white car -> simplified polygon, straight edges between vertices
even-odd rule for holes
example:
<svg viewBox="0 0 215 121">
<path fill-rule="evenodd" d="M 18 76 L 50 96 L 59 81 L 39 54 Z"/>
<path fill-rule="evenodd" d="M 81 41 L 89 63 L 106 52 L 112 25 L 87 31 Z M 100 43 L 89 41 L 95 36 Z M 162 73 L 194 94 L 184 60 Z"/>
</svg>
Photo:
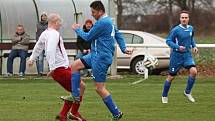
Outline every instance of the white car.
<svg viewBox="0 0 215 121">
<path fill-rule="evenodd" d="M 126 45 L 130 48 L 134 48 L 134 50 L 132 55 L 129 55 L 123 54 L 119 48 L 118 46 L 117 49 L 117 69 L 131 69 L 132 72 L 139 74 L 144 74 L 145 68 L 146 66 L 149 70 L 150 71 L 156 69 L 156 70 L 161 69 L 168 68 L 169 64 L 169 62 L 170 50 L 166 44 L 166 40 L 162 38 L 152 34 L 145 32 L 140 31 L 120 30 L 126 42 Z M 147 48 L 147 45 L 151 45 L 149 44 L 154 45 L 163 46 L 161 47 L 152 47 L 148 46 Z"/>
</svg>

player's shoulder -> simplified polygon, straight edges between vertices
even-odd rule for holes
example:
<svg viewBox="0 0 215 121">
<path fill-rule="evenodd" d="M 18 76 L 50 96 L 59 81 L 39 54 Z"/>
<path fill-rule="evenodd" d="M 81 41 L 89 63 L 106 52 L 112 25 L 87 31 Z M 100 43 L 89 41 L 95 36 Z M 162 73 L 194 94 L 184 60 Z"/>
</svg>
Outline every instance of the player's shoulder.
<svg viewBox="0 0 215 121">
<path fill-rule="evenodd" d="M 172 25 L 171 32 L 176 32 L 180 29 L 179 25 L 174 25 L 173 27 Z"/>
<path fill-rule="evenodd" d="M 172 30 L 176 30 L 181 29 L 180 25 L 175 25 L 172 29 Z"/>
<path fill-rule="evenodd" d="M 190 29 L 193 29 L 193 26 L 192 25 L 188 25 L 189 30 Z"/>
<path fill-rule="evenodd" d="M 52 36 L 59 36 L 60 33 L 56 30 L 54 29 L 46 29 L 45 31 L 47 35 Z"/>
<path fill-rule="evenodd" d="M 105 16 L 101 18 L 98 22 L 101 24 L 112 24 L 112 20 L 109 16 Z"/>
</svg>

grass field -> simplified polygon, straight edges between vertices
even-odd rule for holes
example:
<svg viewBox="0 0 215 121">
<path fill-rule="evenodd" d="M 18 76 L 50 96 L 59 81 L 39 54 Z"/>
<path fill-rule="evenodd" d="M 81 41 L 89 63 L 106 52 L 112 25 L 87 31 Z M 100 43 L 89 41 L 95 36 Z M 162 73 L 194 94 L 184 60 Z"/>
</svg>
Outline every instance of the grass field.
<svg viewBox="0 0 215 121">
<path fill-rule="evenodd" d="M 133 86 L 131 83 L 140 79 L 142 79 L 142 76 L 124 76 L 123 79 L 112 80 L 108 80 L 107 87 L 112 93 L 113 98 L 124 114 L 124 116 L 121 121 L 215 121 L 215 78 L 213 77 L 208 78 L 199 77 L 193 91 L 193 95 L 196 99 L 196 103 L 193 104 L 187 101 L 183 94 L 183 90 L 186 85 L 186 77 L 179 77 L 174 81 L 169 94 L 169 104 L 161 104 L 161 95 L 163 84 L 165 77 L 163 76 L 150 76 L 150 78 L 139 84 Z M 25 79 L 0 78 L 0 121 L 54 121 L 55 115 L 59 112 L 63 102 L 57 98 L 61 95 L 65 95 L 69 94 L 62 89 L 57 83 L 50 79 L 42 78 L 44 79 L 39 79 L 28 77 Z M 100 98 L 96 93 L 93 86 L 92 80 L 86 80 L 87 87 L 83 103 L 79 111 L 90 121 L 110 121 L 110 114 Z"/>
</svg>

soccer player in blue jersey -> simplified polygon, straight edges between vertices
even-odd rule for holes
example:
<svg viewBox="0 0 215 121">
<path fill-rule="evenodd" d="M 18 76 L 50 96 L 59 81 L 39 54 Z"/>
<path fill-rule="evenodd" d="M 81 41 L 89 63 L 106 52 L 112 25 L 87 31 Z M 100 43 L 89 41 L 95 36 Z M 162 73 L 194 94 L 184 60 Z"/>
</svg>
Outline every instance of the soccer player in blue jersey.
<svg viewBox="0 0 215 121">
<path fill-rule="evenodd" d="M 72 82 L 73 83 L 72 88 L 72 95 L 76 101 L 80 100 L 78 99 L 80 94 L 79 90 L 80 82 L 80 70 L 86 68 L 92 68 L 93 80 L 95 81 L 95 85 L 97 93 L 100 95 L 107 107 L 112 114 L 112 119 L 114 120 L 118 120 L 122 117 L 122 113 L 113 101 L 110 93 L 105 87 L 106 76 L 108 69 L 112 63 L 112 58 L 114 54 L 115 46 L 114 48 L 115 42 L 115 38 L 120 48 L 123 53 L 128 54 L 132 54 L 133 50 L 134 49 L 127 49 L 124 40 L 116 27 L 113 23 L 112 19 L 105 14 L 105 9 L 103 3 L 100 1 L 95 1 L 90 4 L 92 15 L 96 20 L 97 20 L 94 25 L 88 33 L 83 32 L 80 28 L 80 25 L 76 24 L 72 24 L 72 29 L 81 37 L 86 41 L 92 41 L 91 48 L 91 53 L 75 61 L 72 66 L 73 70 L 72 77 L 73 77 Z"/>
<path fill-rule="evenodd" d="M 192 57 L 191 49 L 195 54 L 198 53 L 198 50 L 196 46 L 195 41 L 193 37 L 194 35 L 194 31 L 192 26 L 188 24 L 189 22 L 189 12 L 187 11 L 181 11 L 180 16 L 180 24 L 173 28 L 169 34 L 166 41 L 167 45 L 171 48 L 172 51 L 170 56 L 169 73 L 169 74 L 164 84 L 164 86 L 162 96 L 162 103 L 168 103 L 168 94 L 171 84 L 174 79 L 175 76 L 181 67 L 183 67 L 189 70 L 189 76 L 187 82 L 187 86 L 184 91 L 184 95 L 188 98 L 189 101 L 194 103 L 195 101 L 191 94 L 191 91 L 196 79 L 197 71 L 196 66 L 195 68 L 195 63 Z"/>
</svg>

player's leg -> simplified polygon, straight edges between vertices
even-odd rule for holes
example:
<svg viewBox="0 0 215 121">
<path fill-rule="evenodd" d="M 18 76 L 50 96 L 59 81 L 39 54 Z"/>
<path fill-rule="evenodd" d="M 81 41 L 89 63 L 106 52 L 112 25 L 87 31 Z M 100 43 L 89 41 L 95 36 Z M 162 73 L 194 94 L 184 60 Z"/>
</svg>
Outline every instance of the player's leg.
<svg viewBox="0 0 215 121">
<path fill-rule="evenodd" d="M 187 83 L 186 90 L 185 88 L 184 94 L 190 102 L 195 102 L 195 100 L 191 94 L 191 91 L 194 85 L 196 78 L 197 73 L 197 69 L 194 67 L 193 67 L 188 70 L 190 70 L 190 74 L 188 78 Z"/>
<path fill-rule="evenodd" d="M 190 94 L 191 91 L 196 79 L 197 71 L 196 67 L 191 67 L 189 70 L 190 73 L 188 79 L 187 84 L 187 88 L 186 86 L 185 92 L 188 94 Z"/>
<path fill-rule="evenodd" d="M 105 84 L 102 82 L 95 82 L 96 92 L 100 95 L 103 100 L 103 101 L 111 113 L 113 117 L 113 118 L 118 119 L 120 119 L 122 116 L 122 114 L 119 109 L 116 105 L 112 98 L 112 97 L 108 90 L 105 88 Z"/>
<path fill-rule="evenodd" d="M 65 100 L 64 99 L 64 104 L 61 109 L 60 113 L 57 115 L 56 119 L 59 119 L 61 121 L 67 121 L 67 114 L 69 111 L 73 103 L 73 102 Z"/>
<path fill-rule="evenodd" d="M 174 76 L 169 74 L 165 82 L 163 87 L 162 98 L 162 103 L 168 103 L 168 93 L 171 86 L 172 81 L 174 80 Z"/>
<path fill-rule="evenodd" d="M 197 74 L 197 70 L 195 66 L 195 63 L 193 59 L 191 54 L 187 54 L 186 56 L 186 60 L 184 64 L 184 67 L 189 70 L 189 75 L 188 77 L 186 89 L 185 88 L 184 94 L 188 99 L 189 101 L 194 102 L 195 102 L 195 99 L 192 97 L 191 92 L 192 89 L 195 83 L 196 78 Z"/>
<path fill-rule="evenodd" d="M 83 58 L 76 60 L 72 65 L 72 78 L 71 80 L 72 84 L 71 82 L 72 86 L 72 95 L 76 102 L 79 102 L 80 100 L 80 70 L 86 68 L 90 68 L 91 66 L 90 67 L 91 63 L 91 54 L 87 54 L 89 55 L 83 56 Z"/>
<path fill-rule="evenodd" d="M 168 103 L 168 93 L 171 86 L 171 84 L 174 79 L 174 78 L 177 74 L 177 73 L 181 67 L 181 64 L 182 60 L 179 53 L 171 53 L 170 59 L 169 70 L 169 74 L 164 84 L 162 95 L 162 103 Z"/>
<path fill-rule="evenodd" d="M 118 108 L 113 100 L 111 95 L 109 91 L 105 88 L 105 84 L 107 71 L 110 65 L 99 63 L 101 62 L 95 62 L 97 63 L 93 63 L 92 68 L 93 77 L 95 81 L 96 92 L 100 95 L 103 100 L 103 101 L 111 113 L 113 117 L 114 120 L 119 120 L 122 116 L 123 115 L 122 112 L 120 112 L 119 108 Z"/>
<path fill-rule="evenodd" d="M 69 118 L 72 119 L 82 121 L 86 121 L 86 119 L 79 113 L 81 112 L 78 112 L 81 102 L 82 102 L 85 89 L 85 85 L 84 81 L 81 80 L 80 87 L 80 102 L 75 102 L 72 104 L 71 111 L 69 114 Z"/>
<path fill-rule="evenodd" d="M 70 67 L 65 69 L 64 67 L 60 67 L 62 68 L 57 68 L 54 72 L 53 76 L 52 74 L 53 79 L 57 81 L 63 88 L 69 92 L 71 92 L 71 72 L 72 72 Z M 73 109 L 73 113 L 76 114 L 78 113 L 80 118 L 80 115 L 81 116 L 78 112 L 80 105 L 80 103 L 75 103 L 73 102 L 73 98 L 70 96 L 64 96 L 63 99 L 64 100 L 64 104 L 58 116 L 60 118 L 65 119 L 63 118 L 67 117 L 67 113 L 69 112 L 71 108 Z M 82 80 L 80 86 L 80 91 L 81 95 L 80 98 L 82 101 L 82 99 L 84 92 L 85 88 L 85 84 Z M 85 119 L 82 117 L 81 117 L 83 120 L 81 121 L 85 121 Z"/>
<path fill-rule="evenodd" d="M 60 67 L 60 68 L 55 69 L 54 73 L 52 74 L 52 78 L 56 81 L 66 90 L 70 92 L 71 88 L 70 80 L 71 78 L 71 68 Z M 64 103 L 61 109 L 61 110 L 57 116 L 56 119 L 59 119 L 61 121 L 67 121 L 67 114 L 69 111 L 73 103 L 72 101 L 64 100 Z"/>
</svg>

